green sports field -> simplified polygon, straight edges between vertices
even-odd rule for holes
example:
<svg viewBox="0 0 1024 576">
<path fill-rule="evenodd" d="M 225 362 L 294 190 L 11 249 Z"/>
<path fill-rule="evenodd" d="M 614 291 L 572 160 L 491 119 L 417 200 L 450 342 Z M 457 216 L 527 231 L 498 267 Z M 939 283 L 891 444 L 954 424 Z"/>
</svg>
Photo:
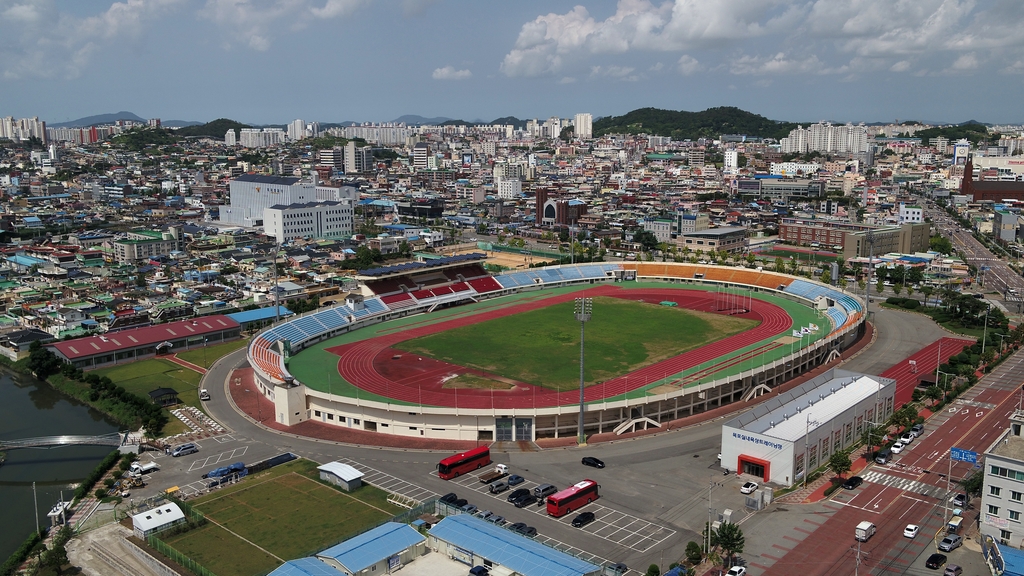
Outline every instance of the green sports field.
<svg viewBox="0 0 1024 576">
<path fill-rule="evenodd" d="M 131 393 L 147 398 L 150 391 L 163 387 L 174 389 L 183 404 L 202 408 L 198 393 L 198 388 L 202 377 L 199 373 L 164 359 L 152 358 L 95 370 L 96 375 L 109 377 L 113 382 Z M 184 423 L 172 415 L 168 414 L 168 423 L 162 432 L 166 435 L 177 434 L 188 430 Z"/>
<path fill-rule="evenodd" d="M 253 576 L 266 573 L 288 560 L 312 554 L 373 527 L 403 511 L 387 502 L 387 493 L 366 484 L 350 494 L 316 480 L 316 463 L 304 459 L 277 467 L 240 483 L 202 497 L 191 503 L 211 521 L 206 526 L 166 539 L 167 544 L 196 561 L 219 576 Z"/>
<path fill-rule="evenodd" d="M 573 316 L 573 302 L 566 302 L 512 316 L 507 316 L 399 343 L 395 347 L 408 352 L 492 373 L 502 377 L 561 391 L 578 388 L 579 369 L 578 356 L 580 341 L 580 326 Z M 586 328 L 586 383 L 593 384 L 607 380 L 752 328 L 757 323 L 749 320 L 609 297 L 594 298 L 594 313 Z M 478 382 L 472 387 L 482 387 Z"/>
</svg>

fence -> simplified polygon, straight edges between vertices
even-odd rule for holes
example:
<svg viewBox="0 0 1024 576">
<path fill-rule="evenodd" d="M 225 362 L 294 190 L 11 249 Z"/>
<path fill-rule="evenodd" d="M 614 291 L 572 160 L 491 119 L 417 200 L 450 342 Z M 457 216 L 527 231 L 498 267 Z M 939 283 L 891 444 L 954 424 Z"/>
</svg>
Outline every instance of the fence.
<svg viewBox="0 0 1024 576">
<path fill-rule="evenodd" d="M 190 558 L 179 552 L 161 540 L 155 535 L 149 535 L 146 540 L 148 545 L 160 553 L 188 570 L 197 576 L 217 576 L 215 574 Z"/>
</svg>

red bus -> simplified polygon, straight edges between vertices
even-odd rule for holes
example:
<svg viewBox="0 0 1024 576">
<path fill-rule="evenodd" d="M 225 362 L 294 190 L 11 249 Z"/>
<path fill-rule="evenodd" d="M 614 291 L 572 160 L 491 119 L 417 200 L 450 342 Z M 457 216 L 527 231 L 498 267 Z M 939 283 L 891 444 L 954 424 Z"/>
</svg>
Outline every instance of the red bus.
<svg viewBox="0 0 1024 576">
<path fill-rule="evenodd" d="M 490 455 L 488 446 L 482 446 L 472 450 L 449 457 L 441 460 L 437 466 L 438 474 L 441 479 L 448 480 L 470 471 L 478 469 L 491 463 Z"/>
<path fill-rule="evenodd" d="M 552 495 L 547 498 L 547 513 L 552 516 L 559 517 L 578 509 L 587 504 L 599 498 L 598 490 L 599 486 L 595 481 L 586 479 Z"/>
</svg>

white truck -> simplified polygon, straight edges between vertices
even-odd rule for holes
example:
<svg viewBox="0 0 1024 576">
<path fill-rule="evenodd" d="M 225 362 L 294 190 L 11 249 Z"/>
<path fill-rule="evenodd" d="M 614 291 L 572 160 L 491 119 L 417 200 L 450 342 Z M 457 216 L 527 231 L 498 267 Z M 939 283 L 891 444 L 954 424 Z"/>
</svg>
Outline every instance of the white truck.
<svg viewBox="0 0 1024 576">
<path fill-rule="evenodd" d="M 133 475 L 142 475 L 159 469 L 161 467 L 154 461 L 144 462 L 136 461 L 131 464 L 130 471 Z"/>
<path fill-rule="evenodd" d="M 872 523 L 868 521 L 863 521 L 858 524 L 856 528 L 855 535 L 856 540 L 863 542 L 866 542 L 876 531 L 876 526 Z"/>
<path fill-rule="evenodd" d="M 479 477 L 480 483 L 488 484 L 496 480 L 503 478 L 508 475 L 508 466 L 504 464 L 497 464 L 493 471 L 484 474 Z"/>
</svg>

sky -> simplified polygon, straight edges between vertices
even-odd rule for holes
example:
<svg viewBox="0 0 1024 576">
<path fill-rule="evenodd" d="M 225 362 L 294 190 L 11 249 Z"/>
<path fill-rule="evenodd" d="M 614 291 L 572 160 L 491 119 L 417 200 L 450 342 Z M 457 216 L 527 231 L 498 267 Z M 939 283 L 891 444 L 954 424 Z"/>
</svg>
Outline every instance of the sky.
<svg viewBox="0 0 1024 576">
<path fill-rule="evenodd" d="M 225 117 L 248 123 L 388 121 L 405 114 L 489 121 L 499 117 L 543 118 L 589 112 L 595 116 L 619 115 L 641 107 L 696 111 L 718 106 L 735 106 L 780 121 L 888 122 L 893 121 L 1024 123 L 1021 95 L 1024 79 L 1024 2 L 1016 0 L 633 0 L 580 2 L 511 0 L 0 0 L 0 116 L 38 117 L 52 124 L 90 115 L 126 110 L 147 118 L 205 121 Z"/>
</svg>

